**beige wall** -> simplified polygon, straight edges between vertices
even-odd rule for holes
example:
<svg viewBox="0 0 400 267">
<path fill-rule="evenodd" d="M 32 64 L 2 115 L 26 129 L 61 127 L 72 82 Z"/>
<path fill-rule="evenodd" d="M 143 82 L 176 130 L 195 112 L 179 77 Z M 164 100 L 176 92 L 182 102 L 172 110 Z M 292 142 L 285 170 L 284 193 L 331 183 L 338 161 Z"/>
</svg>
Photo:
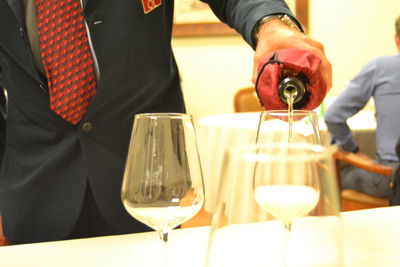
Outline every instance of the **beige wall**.
<svg viewBox="0 0 400 267">
<path fill-rule="evenodd" d="M 321 41 L 325 46 L 326 52 L 332 63 L 333 67 L 333 85 L 330 95 L 335 95 L 343 90 L 347 82 L 355 76 L 363 65 L 375 57 L 383 55 L 389 55 L 397 52 L 394 42 L 394 21 L 396 17 L 400 16 L 400 0 L 394 0 L 310 0 L 310 36 Z"/>
<path fill-rule="evenodd" d="M 329 95 L 333 96 L 339 93 L 364 64 L 376 56 L 396 53 L 394 42 L 394 19 L 400 15 L 400 0 L 310 0 L 310 22 L 309 35 L 324 43 L 327 54 L 333 65 L 333 87 Z M 196 119 L 203 116 L 219 113 L 233 112 L 233 94 L 239 88 L 251 85 L 251 79 L 253 59 L 253 50 L 239 37 L 210 37 L 206 38 L 176 38 L 172 41 L 182 78 L 182 83 L 188 112 L 193 114 Z"/>
<path fill-rule="evenodd" d="M 212 114 L 233 112 L 233 96 L 235 91 L 240 88 L 252 85 L 251 81 L 253 61 L 253 50 L 243 40 L 240 36 L 232 37 L 184 38 L 178 38 L 173 40 L 173 44 L 182 79 L 182 84 L 188 113 L 192 113 L 195 118 Z"/>
</svg>

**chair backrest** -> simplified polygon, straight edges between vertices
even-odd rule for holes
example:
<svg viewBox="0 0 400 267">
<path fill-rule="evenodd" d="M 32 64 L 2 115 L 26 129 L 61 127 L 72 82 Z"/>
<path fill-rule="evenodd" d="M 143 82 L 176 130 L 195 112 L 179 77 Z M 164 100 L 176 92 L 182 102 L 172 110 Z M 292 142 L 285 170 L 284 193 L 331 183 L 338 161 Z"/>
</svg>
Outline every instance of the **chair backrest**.
<svg viewBox="0 0 400 267">
<path fill-rule="evenodd" d="M 255 112 L 264 110 L 258 98 L 254 87 L 247 87 L 239 90 L 235 93 L 234 98 L 234 111 L 237 112 Z"/>
<path fill-rule="evenodd" d="M 383 207 L 389 206 L 389 200 L 385 198 L 380 198 L 369 195 L 358 191 L 349 189 L 346 189 L 341 191 L 341 199 L 342 211 L 347 211 L 365 209 Z"/>
<path fill-rule="evenodd" d="M 388 166 L 378 164 L 371 160 L 371 161 L 365 159 L 353 153 L 342 151 L 338 151 L 333 154 L 333 157 L 335 164 L 339 188 L 341 191 L 341 207 L 342 211 L 358 210 L 363 209 L 382 207 L 389 206 L 389 200 L 386 198 L 381 198 L 377 197 L 361 192 L 355 190 L 347 189 L 341 190 L 341 186 L 340 165 L 341 162 L 352 165 L 370 172 L 386 176 L 389 178 L 392 174 L 393 169 Z"/>
</svg>

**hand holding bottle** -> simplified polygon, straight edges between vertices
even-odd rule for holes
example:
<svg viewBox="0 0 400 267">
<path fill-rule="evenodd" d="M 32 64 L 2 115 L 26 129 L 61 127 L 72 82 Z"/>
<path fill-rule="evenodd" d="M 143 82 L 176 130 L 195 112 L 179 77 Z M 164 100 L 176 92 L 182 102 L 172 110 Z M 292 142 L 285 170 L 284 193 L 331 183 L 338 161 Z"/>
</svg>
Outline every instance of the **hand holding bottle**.
<svg viewBox="0 0 400 267">
<path fill-rule="evenodd" d="M 311 51 L 291 48 L 279 50 L 270 55 L 268 55 L 260 61 L 258 76 L 255 83 L 257 92 L 262 104 L 266 110 L 280 109 L 288 109 L 287 99 L 293 98 L 294 109 L 301 109 L 312 110 L 319 106 L 323 100 L 327 92 L 327 84 L 319 71 L 322 61 L 318 55 Z"/>
<path fill-rule="evenodd" d="M 325 54 L 323 45 L 318 41 L 311 38 L 302 32 L 294 28 L 289 26 L 278 19 L 274 19 L 267 22 L 260 27 L 258 31 L 258 38 L 254 58 L 253 83 L 255 83 L 262 65 L 266 58 L 270 58 L 275 52 L 285 50 L 289 51 L 294 50 L 294 51 L 299 50 L 308 52 L 312 54 L 320 60 L 318 67 L 314 71 L 320 82 L 318 86 L 312 89 L 312 95 L 323 96 L 322 99 L 330 89 L 332 85 L 332 66 Z M 265 104 L 265 98 L 262 97 L 261 99 L 266 109 L 285 109 L 286 107 L 284 103 L 280 101 L 278 95 L 274 95 L 273 102 Z M 323 101 L 319 98 L 315 99 L 312 97 L 310 105 L 306 105 L 300 108 L 303 109 L 314 109 Z M 294 60 L 297 65 L 301 61 Z M 283 61 L 283 57 L 279 59 Z"/>
</svg>

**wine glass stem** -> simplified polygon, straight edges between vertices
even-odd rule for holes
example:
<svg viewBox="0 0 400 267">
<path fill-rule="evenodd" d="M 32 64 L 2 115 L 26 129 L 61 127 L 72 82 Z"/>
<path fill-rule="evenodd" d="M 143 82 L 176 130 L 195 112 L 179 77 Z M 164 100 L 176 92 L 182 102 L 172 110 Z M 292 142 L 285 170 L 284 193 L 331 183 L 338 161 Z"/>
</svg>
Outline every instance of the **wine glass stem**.
<svg viewBox="0 0 400 267">
<path fill-rule="evenodd" d="M 287 267 L 288 266 L 289 250 L 290 240 L 291 226 L 292 226 L 291 222 L 287 222 L 286 221 L 285 226 L 284 233 L 285 231 L 284 245 L 284 258 L 283 267 Z"/>
<path fill-rule="evenodd" d="M 168 233 L 166 232 L 159 232 L 160 238 L 162 241 L 167 242 L 168 240 Z"/>
<path fill-rule="evenodd" d="M 169 267 L 169 258 L 168 241 L 168 232 L 159 232 L 160 238 L 161 239 L 163 243 L 164 257 L 164 267 Z"/>
<path fill-rule="evenodd" d="M 286 231 L 290 233 L 291 231 L 291 224 L 292 226 L 291 222 L 287 222 L 286 224 L 285 222 L 285 229 L 288 230 Z"/>
</svg>

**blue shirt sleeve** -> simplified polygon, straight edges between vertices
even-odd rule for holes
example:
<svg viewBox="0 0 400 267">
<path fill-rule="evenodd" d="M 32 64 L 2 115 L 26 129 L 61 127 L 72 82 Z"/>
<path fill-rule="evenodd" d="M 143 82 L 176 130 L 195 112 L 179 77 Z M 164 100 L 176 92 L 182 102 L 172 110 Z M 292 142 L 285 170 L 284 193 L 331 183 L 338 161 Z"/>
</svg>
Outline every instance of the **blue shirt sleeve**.
<svg viewBox="0 0 400 267">
<path fill-rule="evenodd" d="M 343 149 L 352 152 L 356 151 L 358 147 L 355 143 L 350 129 L 347 123 L 347 119 L 351 117 L 364 107 L 374 93 L 375 86 L 374 82 L 377 69 L 377 61 L 373 60 L 364 66 L 354 79 L 350 81 L 350 82 L 346 89 L 338 96 L 327 110 L 324 116 L 325 122 L 331 137 L 331 143 L 336 144 Z"/>
</svg>

